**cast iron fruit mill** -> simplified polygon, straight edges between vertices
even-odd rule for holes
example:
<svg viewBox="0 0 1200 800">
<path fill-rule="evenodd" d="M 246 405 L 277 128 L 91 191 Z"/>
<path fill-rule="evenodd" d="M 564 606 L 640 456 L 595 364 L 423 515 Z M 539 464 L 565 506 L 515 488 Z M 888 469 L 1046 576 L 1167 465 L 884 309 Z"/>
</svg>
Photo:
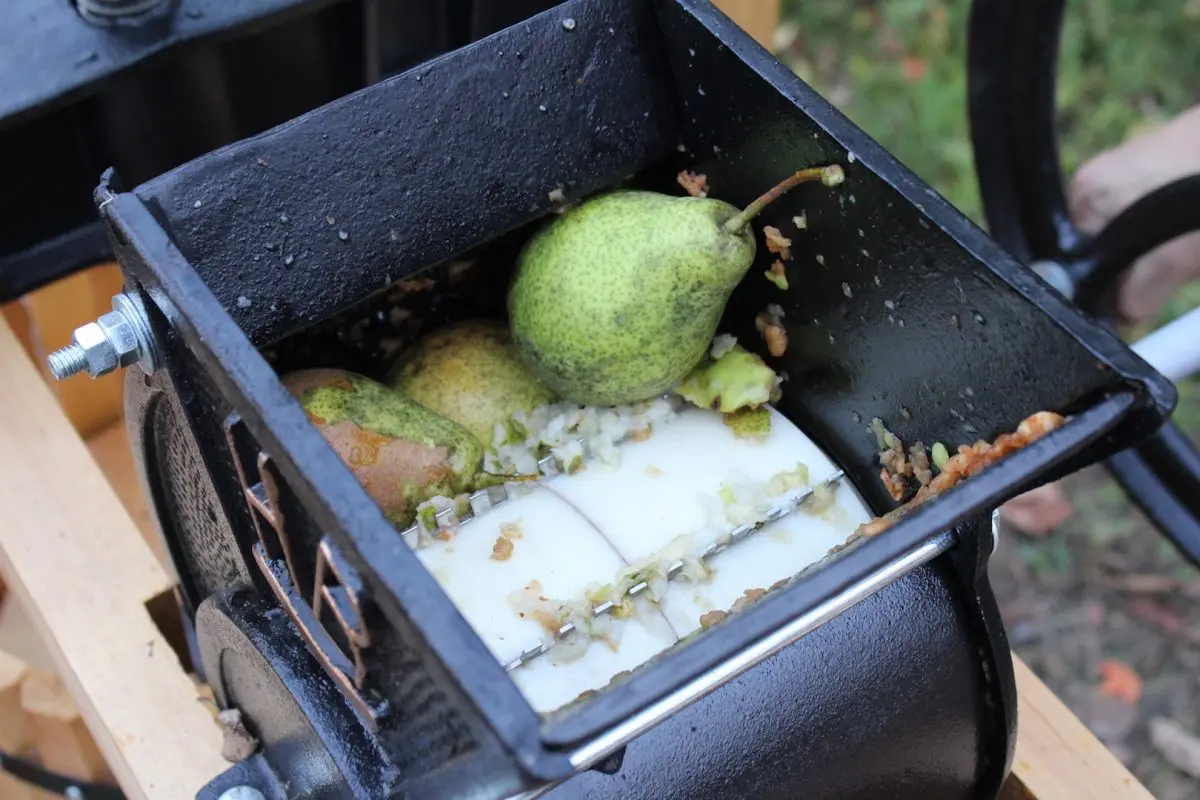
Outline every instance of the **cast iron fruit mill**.
<svg viewBox="0 0 1200 800">
<path fill-rule="evenodd" d="M 1174 401 L 1168 382 L 1006 254 L 706 3 L 575 0 L 322 108 L 296 122 L 191 162 L 126 192 L 111 172 L 96 193 L 101 222 L 128 278 L 130 305 L 147 326 L 125 359 L 154 352 L 153 365 L 127 371 L 132 439 L 177 573 L 199 663 L 222 701 L 235 701 L 261 746 L 200 793 L 211 798 L 240 786 L 281 798 L 302 789 L 309 796 L 684 796 L 991 796 L 998 790 L 1011 756 L 1015 706 L 1008 650 L 984 570 L 992 545 L 987 515 L 1003 498 L 1138 443 L 1162 424 Z M 881 416 L 900 439 L 993 437 L 1038 408 L 1066 412 L 1069 424 L 970 479 L 931 504 L 563 715 L 539 718 L 409 548 L 396 546 L 398 533 L 284 390 L 276 371 L 333 357 L 369 372 L 371 337 L 345 342 L 335 332 L 388 310 L 380 290 L 466 254 L 478 254 L 497 284 L 540 219 L 555 210 L 554 189 L 573 202 L 635 174 L 643 186 L 666 192 L 679 169 L 702 171 L 727 200 L 742 206 L 789 171 L 836 162 L 847 172 L 841 192 L 780 199 L 762 218 L 779 224 L 804 210 L 810 225 L 806 246 L 826 263 L 783 302 L 793 344 L 778 365 L 792 376 L 777 409 L 828 451 L 876 514 L 892 508 L 863 421 Z M 754 315 L 778 290 L 761 279 L 734 290 L 724 320 L 742 342 L 755 342 Z M 437 289 L 423 299 L 421 313 L 443 320 L 476 314 L 498 295 Z M 340 620 L 315 614 L 314 561 L 339 576 L 329 588 L 354 614 Z M 1017 39 L 1018 12 L 980 2 L 975 13 L 994 37 Z M 976 36 L 976 86 L 1009 86 L 1012 80 Z M 905 296 L 904 327 L 888 321 L 882 299 Z M 971 405 L 947 397 L 945 386 L 972 387 Z M 1145 248 L 1188 227 L 1182 222 L 1137 245 Z M 1017 369 L 1035 351 L 1042 355 L 1034 373 Z M 298 256 L 270 250 L 286 236 Z M 770 714 L 747 714 L 771 696 Z"/>
</svg>

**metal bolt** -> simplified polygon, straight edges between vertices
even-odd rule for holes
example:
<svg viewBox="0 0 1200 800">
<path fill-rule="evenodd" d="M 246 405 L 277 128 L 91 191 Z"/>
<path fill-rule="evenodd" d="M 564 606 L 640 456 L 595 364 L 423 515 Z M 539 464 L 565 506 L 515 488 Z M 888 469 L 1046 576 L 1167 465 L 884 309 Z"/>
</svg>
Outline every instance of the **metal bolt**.
<svg viewBox="0 0 1200 800">
<path fill-rule="evenodd" d="M 244 785 L 239 785 L 226 790 L 218 798 L 218 800 L 266 800 L 265 796 L 258 790 L 252 787 Z"/>
<path fill-rule="evenodd" d="M 113 297 L 113 311 L 73 331 L 71 344 L 49 355 L 48 364 L 53 377 L 59 381 L 85 370 L 93 379 L 118 369 L 138 362 L 147 374 L 152 374 L 157 365 L 156 353 L 148 320 L 143 307 L 137 299 L 123 293 Z"/>
</svg>

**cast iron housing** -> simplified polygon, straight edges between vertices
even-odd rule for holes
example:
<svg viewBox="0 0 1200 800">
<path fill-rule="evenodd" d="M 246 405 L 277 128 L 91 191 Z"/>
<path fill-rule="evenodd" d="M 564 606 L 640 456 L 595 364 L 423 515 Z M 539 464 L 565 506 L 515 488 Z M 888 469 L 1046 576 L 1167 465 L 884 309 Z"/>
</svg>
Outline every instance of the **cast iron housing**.
<svg viewBox="0 0 1200 800">
<path fill-rule="evenodd" d="M 984 572 L 991 539 L 981 520 L 1004 499 L 1128 447 L 1159 427 L 1174 404 L 1174 389 L 1104 329 L 1076 311 L 708 4 L 699 0 L 571 0 L 529 20 L 126 191 L 109 173 L 95 196 L 130 289 L 146 299 L 166 365 L 151 377 L 131 370 L 126 384 L 132 437 L 217 697 L 250 706 L 249 721 L 265 734 L 263 756 L 241 764 L 206 792 L 238 780 L 277 793 L 283 779 L 318 796 L 503 797 L 568 779 L 587 766 L 617 772 L 568 780 L 557 792 L 609 796 L 766 796 L 804 791 L 816 797 L 964 797 L 995 793 L 1007 769 L 1015 716 L 1009 655 Z M 796 168 L 840 162 L 848 177 L 838 191 L 793 192 L 766 211 L 761 221 L 783 228 L 802 210 L 810 223 L 795 263 L 805 279 L 786 295 L 752 277 L 766 268 L 765 252 L 729 305 L 725 329 L 754 344 L 753 316 L 769 301 L 783 305 L 792 346 L 774 365 L 790 375 L 779 409 L 824 446 L 877 513 L 890 509 L 865 421 L 880 416 L 901 439 L 958 443 L 993 437 L 1041 408 L 1075 415 L 1068 424 L 745 611 L 568 712 L 541 720 L 282 385 L 264 352 L 283 359 L 333 315 L 371 307 L 387 287 L 484 246 L 493 290 L 507 279 L 505 253 L 553 208 L 555 188 L 574 200 L 628 178 L 670 192 L 678 169 L 703 171 L 718 197 L 743 204 Z M 951 550 L 632 743 L 628 763 L 577 756 L 619 724 L 663 701 L 802 614 L 947 535 Z M 309 588 L 333 565 L 336 599 L 358 616 L 347 625 L 324 625 Z M 465 298 L 434 292 L 428 322 L 498 306 L 502 290 Z M 777 715 L 746 713 L 768 696 Z"/>
</svg>

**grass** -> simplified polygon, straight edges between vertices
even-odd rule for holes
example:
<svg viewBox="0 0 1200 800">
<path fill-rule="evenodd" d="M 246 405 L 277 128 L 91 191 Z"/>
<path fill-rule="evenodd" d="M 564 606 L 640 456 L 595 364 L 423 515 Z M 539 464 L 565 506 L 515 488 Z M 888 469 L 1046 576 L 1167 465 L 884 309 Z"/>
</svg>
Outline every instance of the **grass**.
<svg viewBox="0 0 1200 800">
<path fill-rule="evenodd" d="M 966 116 L 966 33 L 969 1 L 889 0 L 885 2 L 850 2 L 846 0 L 784 0 L 781 53 L 800 77 L 823 93 L 847 115 L 965 213 L 982 223 Z M 1070 174 L 1090 155 L 1116 144 L 1143 127 L 1166 119 L 1194 103 L 1200 92 L 1200 0 L 1079 0 L 1069 3 L 1062 38 L 1058 79 L 1059 129 L 1064 169 Z"/>
</svg>

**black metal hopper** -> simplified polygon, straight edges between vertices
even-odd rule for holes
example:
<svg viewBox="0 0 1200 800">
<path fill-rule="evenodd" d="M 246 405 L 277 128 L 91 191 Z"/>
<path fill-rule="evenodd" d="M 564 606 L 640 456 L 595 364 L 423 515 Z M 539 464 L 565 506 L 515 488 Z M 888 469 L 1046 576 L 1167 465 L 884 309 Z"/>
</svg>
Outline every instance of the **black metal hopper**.
<svg viewBox="0 0 1200 800">
<path fill-rule="evenodd" d="M 1104 329 L 1075 310 L 724 17 L 702 0 L 572 0 L 532 19 L 126 191 L 109 173 L 96 198 L 132 292 L 144 299 L 163 360 L 155 374 L 129 373 L 130 431 L 202 645 L 240 619 L 242 644 L 201 654 L 220 698 L 260 709 L 259 727 L 294 704 L 312 727 L 264 753 L 272 769 L 303 754 L 311 766 L 289 777 L 318 796 L 501 797 L 566 780 L 591 767 L 619 770 L 621 748 L 666 718 L 676 727 L 699 698 L 730 710 L 759 693 L 806 681 L 817 710 L 789 712 L 797 761 L 726 784 L 677 780 L 672 791 L 769 796 L 776 775 L 838 796 L 907 797 L 892 781 L 916 755 L 891 752 L 873 778 L 851 775 L 856 751 L 907 726 L 914 737 L 929 734 L 912 712 L 963 733 L 960 749 L 913 779 L 926 796 L 964 796 L 965 786 L 998 787 L 1010 756 L 1014 712 L 1010 663 L 983 569 L 991 547 L 985 517 L 1006 498 L 1128 447 L 1158 429 L 1174 405 L 1174 388 Z M 753 316 L 770 301 L 783 305 L 792 346 L 776 365 L 790 376 L 779 409 L 823 445 L 878 514 L 894 506 L 877 477 L 876 447 L 864 421 L 879 416 L 903 440 L 967 442 L 996 436 L 1042 408 L 1073 415 L 1067 425 L 911 514 L 881 536 L 861 541 L 824 566 L 561 715 L 542 720 L 282 386 L 276 365 L 319 362 L 331 318 L 362 319 L 390 286 L 481 247 L 490 254 L 484 288 L 467 298 L 440 293 L 429 303 L 429 319 L 498 306 L 513 246 L 554 207 L 553 189 L 573 200 L 628 178 L 669 192 L 680 168 L 706 173 L 715 195 L 738 205 L 801 166 L 841 163 L 847 179 L 839 191 L 792 192 L 766 211 L 762 221 L 779 226 L 804 211 L 809 227 L 795 260 L 804 278 L 783 295 L 764 281 L 747 280 L 730 303 L 724 328 L 754 343 Z M 803 619 L 812 621 L 905 574 L 909 577 L 872 599 L 873 648 L 872 685 L 853 706 L 828 688 L 853 679 L 826 673 L 863 644 L 842 618 L 779 654 L 762 644 Z M 336 625 L 312 611 L 314 576 L 329 566 L 338 574 L 337 593 L 362 617 Z M 834 749 L 829 738 L 855 714 L 876 712 L 892 722 Z M 635 791 L 618 773 L 558 789 L 602 796 Z M 317 660 L 307 653 L 272 598 L 283 590 Z M 250 665 L 272 661 L 283 693 L 253 683 Z M 214 787 L 270 781 L 244 762 Z M 373 369 L 368 349 L 341 342 L 358 369 Z M 254 549 L 261 539 L 274 580 L 255 565 Z M 680 748 L 668 770 L 678 776 L 689 756 Z M 651 774 L 643 754 L 625 774 Z M 909 687 L 889 686 L 888 673 L 908 675 Z M 917 647 L 925 657 L 901 665 Z"/>
</svg>

